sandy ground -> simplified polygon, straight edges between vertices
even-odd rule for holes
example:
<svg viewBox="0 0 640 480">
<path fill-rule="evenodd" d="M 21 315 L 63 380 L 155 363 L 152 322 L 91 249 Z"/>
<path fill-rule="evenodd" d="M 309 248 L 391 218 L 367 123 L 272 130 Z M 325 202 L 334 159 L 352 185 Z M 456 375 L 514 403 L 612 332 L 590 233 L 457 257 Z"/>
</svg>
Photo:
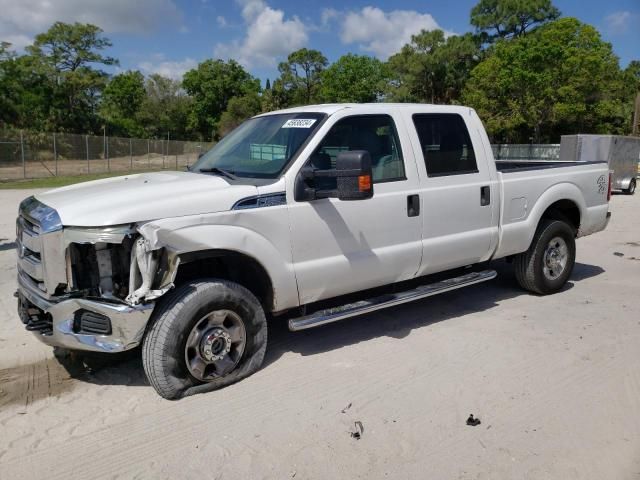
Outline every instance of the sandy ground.
<svg viewBox="0 0 640 480">
<path fill-rule="evenodd" d="M 135 357 L 92 373 L 71 366 L 63 367 L 42 344 L 22 328 L 15 312 L 14 217 L 19 200 L 32 192 L 0 190 L 0 479 L 175 478 L 376 479 L 380 478 L 489 479 L 639 479 L 640 473 L 640 305 L 637 298 L 640 273 L 640 197 L 614 196 L 611 207 L 614 216 L 607 231 L 578 241 L 578 263 L 567 289 L 551 297 L 535 297 L 519 290 L 507 265 L 498 262 L 499 278 L 493 282 L 306 332 L 290 334 L 281 323 L 270 326 L 270 344 L 264 368 L 254 376 L 224 390 L 172 402 L 161 400 L 146 382 L 139 360 Z M 365 430 L 358 441 L 350 435 L 357 420 Z M 470 412 L 482 420 L 475 428 L 464 424 Z"/>
</svg>

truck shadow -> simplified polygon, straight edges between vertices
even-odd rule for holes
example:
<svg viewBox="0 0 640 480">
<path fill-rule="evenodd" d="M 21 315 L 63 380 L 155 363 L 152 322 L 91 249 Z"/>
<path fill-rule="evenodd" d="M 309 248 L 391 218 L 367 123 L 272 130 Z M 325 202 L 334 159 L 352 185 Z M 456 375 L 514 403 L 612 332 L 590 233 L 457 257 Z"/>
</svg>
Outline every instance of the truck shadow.
<svg viewBox="0 0 640 480">
<path fill-rule="evenodd" d="M 287 322 L 275 320 L 270 324 L 269 337 L 269 344 L 264 364 L 265 367 L 276 361 L 286 352 L 295 352 L 304 356 L 317 354 L 355 344 L 383 336 L 401 339 L 409 335 L 412 330 L 424 327 L 471 313 L 489 310 L 500 305 L 501 301 L 524 295 L 530 295 L 518 287 L 511 265 L 501 261 L 489 265 L 499 273 L 495 280 L 396 307 L 392 307 L 325 326 L 300 332 L 290 332 L 287 327 Z M 598 266 L 576 263 L 572 276 L 563 289 L 564 292 L 572 288 L 575 283 L 601 274 L 605 270 Z"/>
<path fill-rule="evenodd" d="M 285 353 L 294 352 L 304 356 L 319 354 L 383 336 L 401 339 L 409 335 L 411 331 L 471 313 L 488 310 L 498 306 L 501 301 L 528 294 L 518 287 L 510 266 L 504 262 L 497 262 L 490 267 L 498 271 L 498 278 L 487 283 L 447 293 L 405 305 L 391 308 L 302 332 L 289 332 L 286 321 L 275 319 L 269 325 L 269 343 L 263 368 L 277 361 Z M 142 367 L 140 348 L 122 354 L 112 355 L 61 354 L 41 364 L 22 365 L 15 371 L 0 371 L 0 380 L 3 390 L 0 400 L 0 407 L 20 403 L 30 404 L 41 398 L 60 394 L 73 389 L 76 381 L 100 385 L 149 386 Z M 597 266 L 577 263 L 570 281 L 565 286 L 564 291 L 571 289 L 575 283 L 601 274 L 605 271 Z M 36 375 L 47 376 L 48 388 L 36 389 L 26 388 L 26 383 L 18 380 L 24 372 L 32 372 Z M 51 372 L 56 369 L 60 371 L 51 382 Z"/>
</svg>

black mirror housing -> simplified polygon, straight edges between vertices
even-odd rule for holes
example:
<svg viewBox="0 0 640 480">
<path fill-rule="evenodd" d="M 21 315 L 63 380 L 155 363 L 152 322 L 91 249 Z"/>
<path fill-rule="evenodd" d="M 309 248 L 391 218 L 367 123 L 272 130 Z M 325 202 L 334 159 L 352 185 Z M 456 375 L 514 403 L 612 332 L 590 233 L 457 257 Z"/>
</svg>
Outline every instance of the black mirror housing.
<svg viewBox="0 0 640 480">
<path fill-rule="evenodd" d="M 361 200 L 371 198 L 373 194 L 372 163 L 369 152 L 364 150 L 353 150 L 339 153 L 336 159 L 337 195 L 340 200 Z"/>
<path fill-rule="evenodd" d="M 294 189 L 294 197 L 296 201 L 309 201 L 333 197 L 342 200 L 363 200 L 373 197 L 372 161 L 368 151 L 358 150 L 341 152 L 336 156 L 336 169 L 316 169 L 309 165 L 302 168 L 297 177 Z M 314 184 L 318 178 L 336 178 L 336 188 L 330 190 L 317 188 Z"/>
</svg>

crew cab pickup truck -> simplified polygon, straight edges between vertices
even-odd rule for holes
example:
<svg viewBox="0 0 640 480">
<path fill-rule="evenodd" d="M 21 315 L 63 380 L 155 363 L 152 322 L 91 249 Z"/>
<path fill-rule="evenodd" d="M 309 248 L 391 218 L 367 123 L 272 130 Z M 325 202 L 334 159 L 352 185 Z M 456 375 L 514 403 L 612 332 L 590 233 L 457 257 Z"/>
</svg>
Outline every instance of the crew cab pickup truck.
<svg viewBox="0 0 640 480">
<path fill-rule="evenodd" d="M 517 280 L 524 289 L 542 295 L 559 291 L 571 275 L 575 258 L 575 239 L 604 229 L 608 223 L 609 171 L 606 162 L 540 163 L 495 162 L 487 135 L 475 111 L 467 107 L 380 103 L 306 106 L 259 115 L 246 121 L 200 158 L 188 171 L 134 174 L 60 188 L 23 200 L 17 221 L 19 314 L 27 329 L 48 345 L 74 350 L 119 352 L 140 346 L 144 369 L 152 386 L 167 399 L 213 390 L 242 379 L 259 369 L 266 351 L 268 322 L 287 321 L 290 330 L 302 330 L 486 281 L 496 277 L 486 262 L 504 257 L 513 263 Z"/>
</svg>

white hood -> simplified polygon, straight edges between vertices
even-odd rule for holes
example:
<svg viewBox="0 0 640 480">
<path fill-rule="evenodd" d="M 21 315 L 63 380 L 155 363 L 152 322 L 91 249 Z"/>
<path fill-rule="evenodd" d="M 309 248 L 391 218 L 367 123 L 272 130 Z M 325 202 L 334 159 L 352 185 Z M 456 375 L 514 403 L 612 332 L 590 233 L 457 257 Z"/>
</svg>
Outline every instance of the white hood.
<svg viewBox="0 0 640 480">
<path fill-rule="evenodd" d="M 240 199 L 257 194 L 256 187 L 248 185 L 232 185 L 224 178 L 212 175 L 174 171 L 136 174 L 81 183 L 60 188 L 36 195 L 38 200 L 56 210 L 65 226 L 108 226 L 164 218 L 217 212 L 229 210 Z"/>
</svg>

